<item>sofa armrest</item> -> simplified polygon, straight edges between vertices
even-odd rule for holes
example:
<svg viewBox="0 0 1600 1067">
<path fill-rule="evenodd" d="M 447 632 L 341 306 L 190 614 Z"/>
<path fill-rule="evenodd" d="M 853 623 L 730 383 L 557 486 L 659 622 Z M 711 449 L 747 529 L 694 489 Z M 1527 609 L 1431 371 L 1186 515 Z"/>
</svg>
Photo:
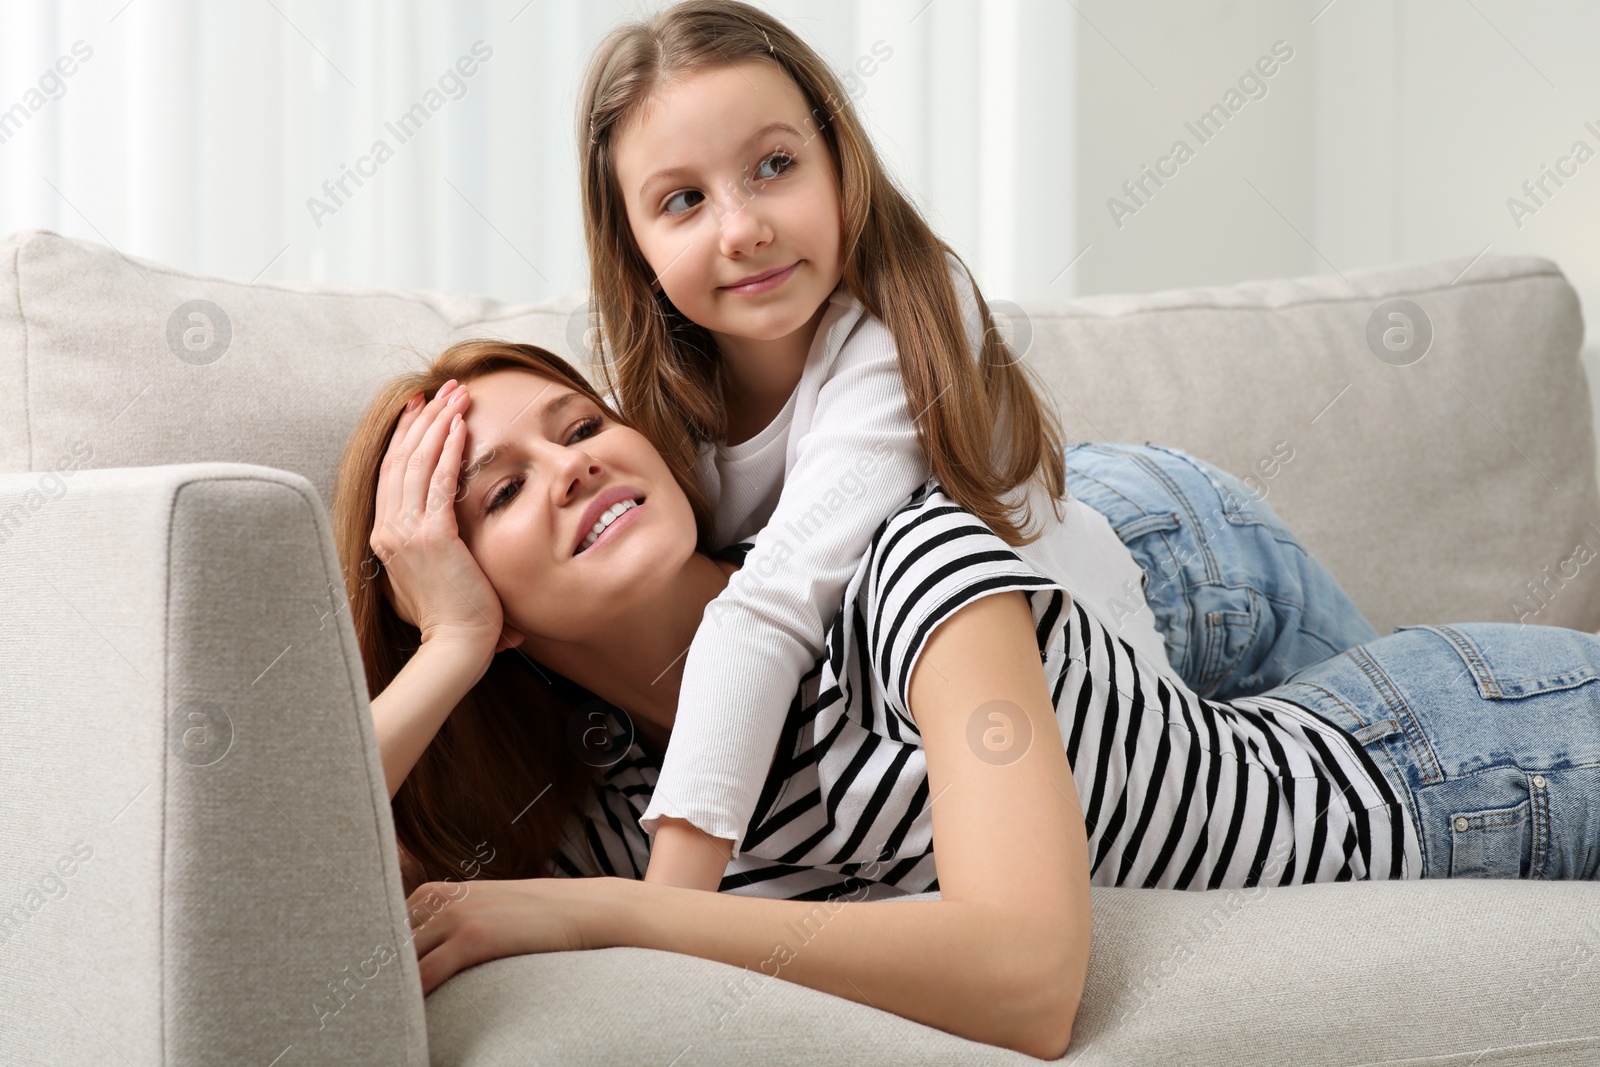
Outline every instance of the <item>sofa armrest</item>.
<svg viewBox="0 0 1600 1067">
<path fill-rule="evenodd" d="M 326 512 L 308 479 L 280 470 L 231 462 L 0 475 L 0 666 L 7 681 L 0 693 L 0 975 L 9 1018 L 0 1029 L 0 1062 L 426 1063 L 423 1001 L 404 906 L 394 834 L 359 656 Z"/>
</svg>

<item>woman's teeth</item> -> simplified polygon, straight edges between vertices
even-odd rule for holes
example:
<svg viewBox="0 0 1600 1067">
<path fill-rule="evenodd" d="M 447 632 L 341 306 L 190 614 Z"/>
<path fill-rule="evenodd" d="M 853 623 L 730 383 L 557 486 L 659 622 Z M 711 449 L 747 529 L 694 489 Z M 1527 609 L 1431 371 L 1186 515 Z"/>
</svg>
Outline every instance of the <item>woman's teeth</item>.
<svg viewBox="0 0 1600 1067">
<path fill-rule="evenodd" d="M 632 500 L 625 500 L 619 502 L 601 515 L 580 546 L 580 552 L 590 547 L 607 526 L 627 510 L 637 506 L 637 502 Z"/>
</svg>

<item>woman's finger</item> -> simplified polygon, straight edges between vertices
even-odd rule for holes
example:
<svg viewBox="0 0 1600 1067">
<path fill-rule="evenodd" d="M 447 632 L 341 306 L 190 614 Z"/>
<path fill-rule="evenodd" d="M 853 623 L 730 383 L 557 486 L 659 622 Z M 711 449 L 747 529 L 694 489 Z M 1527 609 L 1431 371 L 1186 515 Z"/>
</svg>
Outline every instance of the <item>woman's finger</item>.
<svg viewBox="0 0 1600 1067">
<path fill-rule="evenodd" d="M 386 516 L 389 503 L 391 474 L 394 458 L 422 406 L 423 395 L 419 393 L 412 397 L 402 409 L 384 455 L 380 461 L 378 482 L 375 497 L 375 516 L 380 517 Z"/>
<path fill-rule="evenodd" d="M 418 949 L 418 964 L 424 997 L 458 972 L 483 961 L 474 946 L 466 938 L 455 936 L 446 939 L 425 953 Z"/>
<path fill-rule="evenodd" d="M 457 403 L 455 412 L 449 415 L 439 459 L 435 466 L 429 489 L 428 507 L 449 513 L 451 519 L 447 524 L 451 529 L 455 529 L 453 512 L 465 438 L 463 416 L 459 408 L 463 406 Z"/>
<path fill-rule="evenodd" d="M 454 378 L 439 388 L 432 399 L 425 398 L 403 428 L 398 426 L 390 452 L 385 461 L 391 472 L 391 491 L 388 495 L 387 510 L 378 513 L 378 520 L 398 520 L 403 506 L 403 483 L 410 459 L 437 412 L 442 409 L 456 385 Z"/>
<path fill-rule="evenodd" d="M 414 451 L 430 423 L 432 418 L 448 401 L 451 394 L 460 384 L 452 378 L 439 388 L 431 399 L 426 399 L 408 431 L 403 443 L 407 453 Z"/>
<path fill-rule="evenodd" d="M 409 456 L 420 436 L 420 427 L 425 428 L 424 416 L 431 401 L 422 393 L 418 393 L 410 402 L 399 418 L 388 449 L 380 465 L 379 491 L 375 511 L 375 526 L 381 529 L 398 517 L 402 494 L 401 485 Z"/>
<path fill-rule="evenodd" d="M 462 409 L 466 391 L 459 387 L 449 395 L 440 409 L 430 414 L 431 422 L 424 432 L 416 450 L 412 452 L 408 460 L 404 480 L 402 511 L 403 517 L 415 517 L 419 521 L 425 518 L 429 504 L 429 490 L 452 416 Z"/>
</svg>

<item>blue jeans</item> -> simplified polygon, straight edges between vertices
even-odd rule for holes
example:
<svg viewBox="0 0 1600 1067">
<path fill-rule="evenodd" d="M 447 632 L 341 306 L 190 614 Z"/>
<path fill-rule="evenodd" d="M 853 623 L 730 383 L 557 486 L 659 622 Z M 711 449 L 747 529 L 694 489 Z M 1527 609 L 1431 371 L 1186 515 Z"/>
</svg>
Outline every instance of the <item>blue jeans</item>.
<svg viewBox="0 0 1600 1067">
<path fill-rule="evenodd" d="M 1570 629 L 1502 623 L 1406 627 L 1303 670 L 1265 694 L 1299 704 L 1356 737 L 1406 804 L 1419 835 L 1424 877 L 1595 879 L 1600 876 L 1600 683 L 1600 638 Z"/>
<path fill-rule="evenodd" d="M 1335 580 L 1302 546 L 1274 512 L 1231 474 L 1178 450 L 1150 445 L 1086 443 L 1065 452 L 1069 493 L 1104 515 L 1147 576 L 1143 595 L 1165 640 L 1171 665 L 1196 694 L 1218 700 L 1261 693 L 1304 668 L 1379 636 Z"/>
</svg>

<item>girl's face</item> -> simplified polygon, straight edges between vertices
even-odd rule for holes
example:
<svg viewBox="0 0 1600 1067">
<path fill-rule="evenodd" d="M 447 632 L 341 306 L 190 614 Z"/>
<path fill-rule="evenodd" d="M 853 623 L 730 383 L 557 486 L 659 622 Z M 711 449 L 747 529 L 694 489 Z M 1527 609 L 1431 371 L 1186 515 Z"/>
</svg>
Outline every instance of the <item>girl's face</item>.
<svg viewBox="0 0 1600 1067">
<path fill-rule="evenodd" d="M 576 641 L 602 631 L 607 621 L 646 602 L 670 580 L 696 549 L 696 528 L 691 506 L 656 449 L 639 433 L 615 421 L 583 394 L 530 371 L 502 369 L 468 380 L 463 467 L 454 509 L 460 535 L 501 600 L 507 625 L 529 635 Z M 640 502 L 617 517 L 598 539 L 585 543 L 598 518 L 619 501 Z"/>
<path fill-rule="evenodd" d="M 796 84 L 775 64 L 755 61 L 680 76 L 662 85 L 614 139 L 614 168 L 636 242 L 664 292 L 679 311 L 713 333 L 753 340 L 776 340 L 804 327 L 841 280 L 842 216 L 836 164 Z"/>
</svg>

